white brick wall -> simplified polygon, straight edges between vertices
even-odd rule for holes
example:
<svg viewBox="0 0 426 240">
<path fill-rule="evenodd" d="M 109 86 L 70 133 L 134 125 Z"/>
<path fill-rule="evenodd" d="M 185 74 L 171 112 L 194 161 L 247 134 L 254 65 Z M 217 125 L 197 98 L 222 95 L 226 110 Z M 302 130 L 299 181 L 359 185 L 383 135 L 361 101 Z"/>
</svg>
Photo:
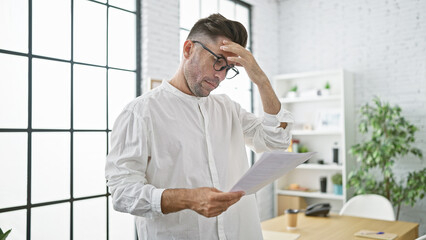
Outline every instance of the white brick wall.
<svg viewBox="0 0 426 240">
<path fill-rule="evenodd" d="M 157 79 L 170 79 L 176 71 L 179 65 L 179 7 L 179 1 L 175 0 L 163 0 L 159 1 L 151 0 L 144 0 L 142 3 L 142 77 L 144 81 L 150 78 Z M 145 83 L 141 85 L 145 88 Z"/>
<path fill-rule="evenodd" d="M 281 56 L 279 60 L 281 73 L 319 70 L 337 68 L 341 67 L 355 73 L 355 96 L 356 108 L 371 100 L 375 94 L 393 104 L 397 104 L 402 107 L 404 116 L 419 128 L 416 138 L 418 147 L 426 154 L 426 1 L 402 0 L 351 1 L 331 0 L 281 0 L 279 6 L 279 20 L 280 26 L 279 45 Z M 420 235 L 426 234 L 426 199 L 422 199 L 413 207 L 403 206 L 400 220 L 420 222 Z M 399 177 L 403 178 L 407 171 L 417 170 L 426 167 L 426 159 L 422 162 L 411 157 L 407 157 L 404 162 L 397 165 L 395 169 Z M 357 141 L 362 138 L 357 135 Z"/>
</svg>

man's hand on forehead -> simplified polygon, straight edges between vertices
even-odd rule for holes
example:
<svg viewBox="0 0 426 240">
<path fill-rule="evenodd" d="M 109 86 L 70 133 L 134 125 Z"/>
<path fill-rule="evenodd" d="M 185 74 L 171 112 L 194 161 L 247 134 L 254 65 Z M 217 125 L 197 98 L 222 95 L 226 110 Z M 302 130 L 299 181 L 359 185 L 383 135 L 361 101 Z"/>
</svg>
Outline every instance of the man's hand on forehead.
<svg viewBox="0 0 426 240">
<path fill-rule="evenodd" d="M 240 49 L 247 51 L 246 49 L 237 43 L 233 42 L 229 40 L 223 40 L 221 44 L 220 48 L 222 51 L 229 52 L 231 56 L 227 57 L 228 64 L 233 64 L 236 66 L 244 66 L 238 61 L 234 61 L 233 59 L 237 58 L 241 58 L 241 54 L 245 53 Z"/>
<path fill-rule="evenodd" d="M 229 40 L 223 40 L 220 49 L 225 52 L 235 55 L 233 56 L 228 56 L 227 61 L 236 65 L 244 67 L 250 79 L 256 84 L 262 84 L 269 81 L 265 74 L 257 63 L 251 52 L 242 46 L 236 43 Z"/>
</svg>

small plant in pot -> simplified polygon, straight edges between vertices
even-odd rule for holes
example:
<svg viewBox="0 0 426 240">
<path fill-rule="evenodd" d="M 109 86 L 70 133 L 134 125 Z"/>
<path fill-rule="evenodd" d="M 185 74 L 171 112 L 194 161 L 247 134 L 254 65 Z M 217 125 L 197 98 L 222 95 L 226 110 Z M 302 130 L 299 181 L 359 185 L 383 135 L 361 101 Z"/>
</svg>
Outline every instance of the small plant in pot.
<svg viewBox="0 0 426 240">
<path fill-rule="evenodd" d="M 331 86 L 329 82 L 325 82 L 327 83 L 325 84 L 324 89 L 321 90 L 321 96 L 326 96 L 330 95 L 330 90 Z"/>
<path fill-rule="evenodd" d="M 288 98 L 295 98 L 297 95 L 297 91 L 298 89 L 297 85 L 294 85 L 289 91 L 286 96 Z"/>
<path fill-rule="evenodd" d="M 333 190 L 334 194 L 338 195 L 342 195 L 343 194 L 342 181 L 342 175 L 341 173 L 337 173 L 333 175 L 331 179 L 332 179 L 333 186 Z"/>
<path fill-rule="evenodd" d="M 297 152 L 301 153 L 305 153 L 309 152 L 309 149 L 304 145 L 302 145 L 299 149 L 299 151 Z"/>
</svg>

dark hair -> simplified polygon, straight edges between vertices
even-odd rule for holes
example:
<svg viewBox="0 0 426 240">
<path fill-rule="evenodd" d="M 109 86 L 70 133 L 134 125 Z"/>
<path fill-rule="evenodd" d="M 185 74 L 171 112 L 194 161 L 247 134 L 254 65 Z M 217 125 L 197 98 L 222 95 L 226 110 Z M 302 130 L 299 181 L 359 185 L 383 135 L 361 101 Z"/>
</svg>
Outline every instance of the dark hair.
<svg viewBox="0 0 426 240">
<path fill-rule="evenodd" d="M 187 39 L 191 39 L 200 35 L 204 35 L 209 37 L 214 40 L 218 37 L 222 36 L 227 38 L 234 42 L 239 44 L 244 47 L 246 47 L 248 37 L 247 32 L 245 28 L 241 23 L 236 21 L 230 20 L 218 13 L 210 15 L 206 18 L 199 19 L 194 25 L 191 30 L 187 38 Z"/>
</svg>

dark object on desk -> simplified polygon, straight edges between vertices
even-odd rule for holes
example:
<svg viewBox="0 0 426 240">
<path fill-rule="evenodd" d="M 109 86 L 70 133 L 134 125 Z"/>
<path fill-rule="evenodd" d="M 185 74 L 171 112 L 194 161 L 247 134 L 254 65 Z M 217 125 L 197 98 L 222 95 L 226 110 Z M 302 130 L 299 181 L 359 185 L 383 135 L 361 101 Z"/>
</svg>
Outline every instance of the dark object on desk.
<svg viewBox="0 0 426 240">
<path fill-rule="evenodd" d="M 328 216 L 331 207 L 329 203 L 317 203 L 319 204 L 315 204 L 308 206 L 305 212 L 305 215 L 308 216 L 324 216 L 324 217 Z"/>
<path fill-rule="evenodd" d="M 317 163 L 322 165 L 323 163 L 324 165 L 324 160 L 321 159 L 317 161 Z"/>
<path fill-rule="evenodd" d="M 338 148 L 337 142 L 334 143 L 333 152 L 333 162 L 337 164 L 339 163 L 338 156 L 339 149 Z"/>
<path fill-rule="evenodd" d="M 326 193 L 327 191 L 327 177 L 320 177 L 320 192 L 322 193 Z"/>
</svg>

